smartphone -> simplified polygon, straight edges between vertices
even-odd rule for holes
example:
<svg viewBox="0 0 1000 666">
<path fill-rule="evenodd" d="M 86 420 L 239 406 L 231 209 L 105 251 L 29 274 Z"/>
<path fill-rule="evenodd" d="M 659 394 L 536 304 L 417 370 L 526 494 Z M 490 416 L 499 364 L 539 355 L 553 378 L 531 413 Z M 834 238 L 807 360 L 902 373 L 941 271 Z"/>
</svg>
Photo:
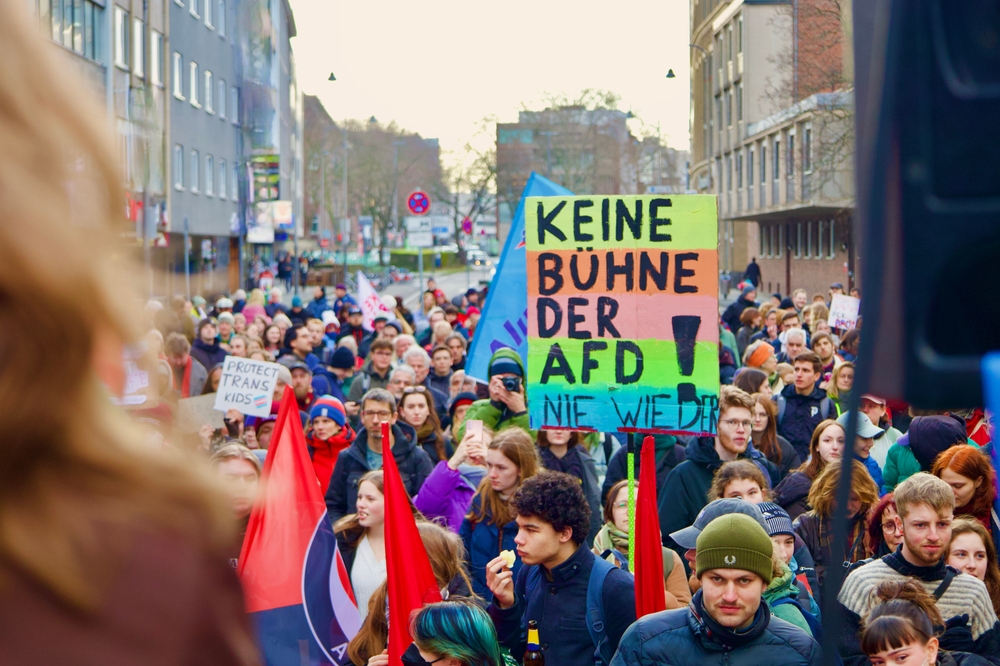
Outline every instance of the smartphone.
<svg viewBox="0 0 1000 666">
<path fill-rule="evenodd" d="M 470 439 L 470 443 L 474 443 L 480 446 L 483 444 L 483 430 L 484 426 L 482 420 L 468 420 L 466 423 L 466 433 L 471 433 L 473 437 Z"/>
</svg>

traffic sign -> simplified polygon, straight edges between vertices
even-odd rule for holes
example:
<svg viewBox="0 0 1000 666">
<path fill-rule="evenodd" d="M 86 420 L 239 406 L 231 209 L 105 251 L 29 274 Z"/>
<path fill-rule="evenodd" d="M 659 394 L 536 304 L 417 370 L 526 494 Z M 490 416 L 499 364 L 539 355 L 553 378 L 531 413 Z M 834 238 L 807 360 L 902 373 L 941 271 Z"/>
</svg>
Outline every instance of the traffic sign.
<svg viewBox="0 0 1000 666">
<path fill-rule="evenodd" d="M 463 233 L 468 234 L 472 234 L 472 221 L 467 217 L 465 217 L 462 223 L 462 229 Z"/>
<path fill-rule="evenodd" d="M 406 227 L 409 246 L 415 248 L 426 248 L 433 247 L 434 241 L 430 222 L 427 218 L 413 217 L 408 217 L 404 220 Z"/>
<path fill-rule="evenodd" d="M 429 212 L 431 203 L 429 196 L 425 191 L 417 190 L 410 194 L 407 200 L 408 211 L 414 215 L 424 215 Z"/>
</svg>

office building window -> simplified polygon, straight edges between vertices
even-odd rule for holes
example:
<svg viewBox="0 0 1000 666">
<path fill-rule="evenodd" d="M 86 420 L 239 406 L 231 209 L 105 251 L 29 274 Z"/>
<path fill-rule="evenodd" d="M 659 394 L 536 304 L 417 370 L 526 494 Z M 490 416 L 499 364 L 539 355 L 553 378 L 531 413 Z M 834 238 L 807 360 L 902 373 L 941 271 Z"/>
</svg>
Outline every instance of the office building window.
<svg viewBox="0 0 1000 666">
<path fill-rule="evenodd" d="M 737 17 L 736 28 L 737 53 L 743 53 L 743 17 L 741 12 Z"/>
<path fill-rule="evenodd" d="M 74 3 L 73 0 L 63 0 L 63 28 L 60 41 L 64 47 L 73 48 Z"/>
<path fill-rule="evenodd" d="M 226 34 L 226 13 L 227 9 L 225 0 L 217 0 L 216 5 L 216 20 L 218 33 L 220 37 L 224 37 Z"/>
<path fill-rule="evenodd" d="M 759 250 L 758 255 L 761 257 L 765 257 L 769 256 L 766 250 L 766 244 L 767 230 L 762 224 L 758 224 L 759 246 Z"/>
<path fill-rule="evenodd" d="M 721 133 L 724 124 L 723 123 L 724 119 L 723 114 L 723 103 L 722 94 L 716 96 L 716 117 L 718 120 L 718 126 Z M 720 143 L 720 148 L 722 147 Z"/>
<path fill-rule="evenodd" d="M 176 190 L 184 190 L 184 148 L 179 144 L 175 144 L 173 152 L 173 163 L 174 185 Z"/>
<path fill-rule="evenodd" d="M 120 7 L 115 6 L 114 23 L 114 60 L 117 67 L 124 69 L 128 69 L 128 45 L 129 29 L 128 12 Z M 65 22 L 71 26 L 70 20 Z"/>
<path fill-rule="evenodd" d="M 725 105 L 726 123 L 727 127 L 732 127 L 733 114 L 732 113 L 732 89 L 727 89 L 725 93 L 725 97 L 724 101 Z"/>
<path fill-rule="evenodd" d="M 216 85 L 216 97 L 215 102 L 218 108 L 216 109 L 217 113 L 221 119 L 226 119 L 226 101 L 227 85 L 225 80 L 219 79 Z"/>
<path fill-rule="evenodd" d="M 737 189 L 742 190 L 743 188 L 743 155 L 742 150 L 738 150 L 736 154 L 736 173 Z"/>
<path fill-rule="evenodd" d="M 773 165 L 772 174 L 774 180 L 780 180 L 780 140 L 776 138 L 774 139 L 773 160 Z"/>
<path fill-rule="evenodd" d="M 815 255 L 817 259 L 823 258 L 823 247 L 824 225 L 824 221 L 821 220 L 817 222 L 816 247 L 816 253 Z"/>
<path fill-rule="evenodd" d="M 228 190 L 227 185 L 227 164 L 226 160 L 220 158 L 218 166 L 218 196 L 223 199 L 227 198 L 227 194 Z"/>
<path fill-rule="evenodd" d="M 829 224 L 829 241 L 827 258 L 832 259 L 835 257 L 836 250 L 835 221 L 830 219 Z"/>
<path fill-rule="evenodd" d="M 72 0 L 73 10 L 72 39 L 72 49 L 78 53 L 82 53 L 84 49 L 83 39 L 84 25 L 84 0 Z"/>
<path fill-rule="evenodd" d="M 97 61 L 101 60 L 102 48 L 99 41 L 99 35 L 102 34 L 101 23 L 103 19 L 104 8 L 99 7 L 89 0 L 86 0 L 84 7 L 84 54 L 87 58 Z"/>
<path fill-rule="evenodd" d="M 779 224 L 776 228 L 776 254 L 777 258 L 781 258 L 783 256 L 783 252 L 785 248 L 785 236 L 784 232 L 785 228 L 785 224 Z"/>
<path fill-rule="evenodd" d="M 189 64 L 189 100 L 192 105 L 200 108 L 199 98 L 199 86 L 198 63 L 191 61 Z"/>
<path fill-rule="evenodd" d="M 235 158 L 232 162 L 232 177 L 229 186 L 229 196 L 233 201 L 237 201 L 239 197 L 239 169 L 238 162 Z"/>
<path fill-rule="evenodd" d="M 150 81 L 155 85 L 162 87 L 164 83 L 162 65 L 163 53 L 163 35 L 156 30 L 152 30 L 150 44 L 150 64 L 149 69 Z"/>
<path fill-rule="evenodd" d="M 198 11 L 198 0 L 189 0 L 189 10 L 192 15 L 196 18 L 200 18 L 200 15 Z"/>
<path fill-rule="evenodd" d="M 748 152 L 747 159 L 747 179 L 748 187 L 752 187 L 754 184 L 754 149 L 750 148 Z"/>
<path fill-rule="evenodd" d="M 742 122 L 743 118 L 743 87 L 741 82 L 735 86 L 736 98 L 735 102 L 736 106 L 737 120 Z"/>
<path fill-rule="evenodd" d="M 210 29 L 214 29 L 213 20 L 213 0 L 204 0 L 203 10 L 204 12 L 204 22 L 206 27 Z"/>
<path fill-rule="evenodd" d="M 235 126 L 239 124 L 239 91 L 237 87 L 233 86 L 230 90 L 229 116 Z"/>
<path fill-rule="evenodd" d="M 811 127 L 805 127 L 804 132 L 802 149 L 803 151 L 803 158 L 802 162 L 803 170 L 806 173 L 811 172 Z"/>
<path fill-rule="evenodd" d="M 175 51 L 173 53 L 172 82 L 173 94 L 176 98 L 184 100 L 183 87 L 183 60 L 181 54 Z"/>
<path fill-rule="evenodd" d="M 213 155 L 205 155 L 205 194 L 208 196 L 214 196 L 214 187 L 215 167 Z"/>
<path fill-rule="evenodd" d="M 199 191 L 200 177 L 200 155 L 198 150 L 190 150 L 190 161 L 189 188 L 192 193 L 196 193 Z"/>
<path fill-rule="evenodd" d="M 763 186 L 766 182 L 767 147 L 762 143 L 760 147 L 760 182 Z M 761 201 L 762 206 L 764 201 Z"/>
<path fill-rule="evenodd" d="M 803 238 L 803 226 L 802 222 L 796 222 L 796 234 L 794 250 L 794 258 L 801 258 L 802 254 Z"/>
<path fill-rule="evenodd" d="M 145 77 L 145 29 L 144 22 L 140 19 L 133 19 L 133 33 L 132 37 L 133 51 L 133 72 L 137 77 Z"/>
<path fill-rule="evenodd" d="M 213 100 L 214 90 L 213 85 L 212 72 L 208 70 L 204 70 L 204 104 L 206 111 L 211 114 L 214 114 L 214 109 Z"/>
<path fill-rule="evenodd" d="M 806 236 L 804 250 L 804 257 L 808 259 L 812 257 L 813 231 L 813 225 L 811 221 L 805 223 L 806 231 Z"/>
<path fill-rule="evenodd" d="M 788 148 L 787 163 L 786 167 L 788 176 L 794 175 L 795 167 L 795 134 L 788 134 Z"/>
</svg>

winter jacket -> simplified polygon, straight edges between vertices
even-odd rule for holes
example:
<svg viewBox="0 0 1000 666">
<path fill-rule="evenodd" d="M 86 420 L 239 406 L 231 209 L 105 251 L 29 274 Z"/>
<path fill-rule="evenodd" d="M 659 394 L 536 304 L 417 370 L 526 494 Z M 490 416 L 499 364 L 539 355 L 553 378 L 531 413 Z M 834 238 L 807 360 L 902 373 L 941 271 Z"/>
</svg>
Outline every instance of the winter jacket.
<svg viewBox="0 0 1000 666">
<path fill-rule="evenodd" d="M 816 575 L 820 588 L 824 585 L 826 573 L 830 567 L 843 566 L 844 562 L 855 562 L 866 557 L 864 542 L 864 530 L 859 531 L 859 538 L 850 536 L 856 532 L 856 525 L 858 521 L 864 522 L 864 515 L 856 517 L 849 526 L 848 541 L 839 547 L 834 547 L 832 543 L 828 542 L 832 528 L 831 521 L 820 517 L 811 511 L 798 516 L 792 524 L 797 536 L 801 538 L 813 558 Z"/>
<path fill-rule="evenodd" d="M 470 420 L 482 420 L 485 427 L 490 428 L 495 434 L 509 427 L 519 427 L 527 431 L 530 427 L 528 412 L 512 413 L 505 403 L 485 399 L 474 402 L 469 408 L 466 414 L 465 421 L 454 433 L 454 440 L 458 442 L 462 441 L 465 431 L 465 424 Z M 491 362 L 498 357 L 506 357 L 518 364 L 522 370 L 522 376 L 525 376 L 523 363 L 517 352 L 507 348 L 501 348 L 496 351 L 491 358 Z"/>
<path fill-rule="evenodd" d="M 348 394 L 348 401 L 356 402 L 360 404 L 362 398 L 368 390 L 378 388 L 387 389 L 391 372 L 391 368 L 381 375 L 368 364 L 354 380 Z"/>
<path fill-rule="evenodd" d="M 351 446 L 339 453 L 325 497 L 329 515 L 333 523 L 345 515 L 356 512 L 357 493 L 360 477 L 372 470 L 367 461 L 368 439 L 367 430 L 363 428 L 357 432 Z M 432 470 L 432 464 L 426 453 L 416 443 L 416 433 L 413 427 L 398 421 L 392 428 L 394 444 L 391 450 L 400 473 L 404 486 L 411 497 L 417 494 L 422 484 Z"/>
<path fill-rule="evenodd" d="M 809 447 L 812 435 L 815 429 L 823 419 L 822 412 L 822 404 L 824 400 L 828 400 L 825 390 L 814 388 L 813 392 L 808 395 L 801 395 L 797 393 L 794 385 L 784 387 L 780 394 L 786 404 L 783 416 L 778 424 L 778 433 L 789 441 L 798 453 L 802 461 L 809 458 Z M 832 403 L 829 408 L 828 418 L 836 418 Z"/>
<path fill-rule="evenodd" d="M 964 421 L 956 416 L 935 416 L 915 417 L 911 423 L 907 433 L 901 437 L 889 448 L 883 473 L 882 494 L 892 492 L 897 485 L 918 472 L 923 471 L 929 472 L 937 455 L 953 445 L 966 442 Z"/>
<path fill-rule="evenodd" d="M 582 443 L 568 448 L 564 458 L 558 459 L 547 447 L 539 447 L 540 457 L 545 468 L 550 470 L 568 472 L 567 465 L 580 472 L 574 474 L 581 482 L 583 491 L 591 510 L 590 528 L 586 541 L 588 546 L 592 545 L 593 540 L 603 523 L 603 504 L 601 500 L 601 487 L 599 483 L 595 462 Z"/>
<path fill-rule="evenodd" d="M 794 470 L 801 466 L 802 460 L 798 453 L 787 439 L 779 435 L 777 437 L 778 445 L 782 455 L 780 463 L 772 459 L 779 469 L 779 475 L 782 480 Z"/>
<path fill-rule="evenodd" d="M 445 461 L 440 461 L 434 468 L 425 481 L 414 501 L 416 508 L 428 519 L 444 518 L 448 528 L 455 532 L 459 531 L 477 489 L 477 485 L 461 473 L 462 466 L 457 470 L 452 470 Z"/>
<path fill-rule="evenodd" d="M 729 330 L 735 333 L 741 327 L 740 317 L 745 309 L 749 307 L 756 307 L 757 303 L 748 299 L 741 295 L 737 300 L 728 306 L 722 316 L 722 321 L 728 326 Z"/>
<path fill-rule="evenodd" d="M 803 471 L 796 471 L 791 473 L 778 484 L 775 489 L 775 502 L 784 508 L 793 521 L 800 515 L 808 511 L 807 496 L 813 482 Z"/>
<path fill-rule="evenodd" d="M 307 310 L 310 317 L 313 318 L 322 320 L 323 311 L 332 311 L 333 308 L 325 296 L 318 298 L 314 298 L 312 302 L 309 303 Z"/>
<path fill-rule="evenodd" d="M 659 505 L 658 510 L 663 544 L 676 550 L 682 557 L 685 550 L 677 546 L 669 536 L 673 532 L 693 524 L 698 514 L 708 501 L 707 497 L 714 474 L 723 463 L 715 450 L 715 438 L 698 438 L 688 445 L 686 452 L 687 460 L 673 469 L 664 482 L 665 493 L 658 494 Z M 759 466 L 767 479 L 773 484 L 778 474 L 777 468 L 749 443 L 746 450 L 739 458 L 749 459 Z"/>
<path fill-rule="evenodd" d="M 741 360 L 746 349 L 749 345 L 752 337 L 759 330 L 745 324 L 744 326 L 740 327 L 736 334 L 737 350 Z"/>
<path fill-rule="evenodd" d="M 215 341 L 210 344 L 204 343 L 201 339 L 197 339 L 193 344 L 189 354 L 209 371 L 216 365 L 223 362 L 227 354 L 225 350 Z"/>
<path fill-rule="evenodd" d="M 527 621 L 537 620 L 542 652 L 548 664 L 582 666 L 594 663 L 595 647 L 588 628 L 587 607 L 587 593 L 592 569 L 598 558 L 584 545 L 580 545 L 571 557 L 550 571 L 542 569 L 539 582 L 529 597 L 526 583 L 533 566 L 522 567 L 514 579 L 515 604 L 507 609 L 501 609 L 494 599 L 487 608 L 494 622 L 500 644 L 509 649 L 515 659 L 521 660 L 526 647 Z M 624 632 L 636 620 L 633 576 L 615 567 L 606 576 L 601 593 L 603 602 L 605 631 L 612 649 L 616 649 Z"/>
<path fill-rule="evenodd" d="M 344 424 L 339 433 L 326 440 L 318 439 L 313 432 L 307 439 L 308 451 L 324 497 L 329 487 L 334 467 L 340 452 L 347 448 L 354 441 L 355 434 L 349 425 Z"/>
<path fill-rule="evenodd" d="M 657 468 L 656 472 L 658 492 L 657 497 L 664 496 L 664 483 L 671 470 L 686 459 L 685 446 L 691 442 L 691 438 L 680 438 L 670 435 L 654 435 Z M 607 495 L 613 485 L 619 481 L 627 479 L 627 446 L 622 446 L 612 455 L 607 467 L 607 470 L 601 493 L 602 503 L 606 500 Z M 638 438 L 635 448 L 634 457 L 635 478 L 638 479 L 640 474 L 642 438 Z"/>
<path fill-rule="evenodd" d="M 437 448 L 437 436 L 434 432 L 430 432 L 427 437 L 422 440 L 418 440 L 418 444 L 427 454 L 432 463 L 436 465 L 438 462 L 448 460 L 454 452 L 454 449 L 446 439 L 444 442 L 444 459 L 439 454 Z"/>
<path fill-rule="evenodd" d="M 438 376 L 432 369 L 425 380 L 425 384 L 439 391 L 446 396 L 450 396 L 450 389 L 452 374 L 451 372 L 444 376 Z"/>
<path fill-rule="evenodd" d="M 867 458 L 862 458 L 855 453 L 854 459 L 862 463 L 865 467 L 874 481 L 877 487 L 881 489 L 883 482 L 883 477 L 882 472 L 878 464 L 870 454 Z"/>
<path fill-rule="evenodd" d="M 779 666 L 812 666 L 821 663 L 819 646 L 808 634 L 779 618 L 772 616 L 766 603 L 761 603 L 750 627 L 740 633 L 739 639 L 731 630 L 723 628 L 703 611 L 700 590 L 687 608 L 660 612 L 645 616 L 634 623 L 623 636 L 618 651 L 610 666 L 759 666 L 764 663 Z"/>
<path fill-rule="evenodd" d="M 782 563 L 782 576 L 774 577 L 761 596 L 767 602 L 771 610 L 772 615 L 792 624 L 812 636 L 809 626 L 798 604 L 799 590 L 795 583 L 795 579 L 791 569 Z M 775 603 L 784 599 L 792 599 L 794 602 Z M 806 608 L 809 600 L 806 600 Z"/>
<path fill-rule="evenodd" d="M 485 565 L 498 556 L 502 550 L 516 550 L 514 539 L 518 531 L 517 523 L 513 520 L 500 527 L 494 523 L 488 511 L 483 520 L 473 523 L 468 517 L 464 518 L 459 531 L 465 550 L 467 571 L 472 582 L 474 594 L 489 601 L 493 596 L 486 582 Z M 472 501 L 468 515 L 479 516 L 481 504 L 481 495 L 476 495 Z M 521 566 L 521 558 L 516 558 L 512 570 L 516 578 Z"/>
</svg>

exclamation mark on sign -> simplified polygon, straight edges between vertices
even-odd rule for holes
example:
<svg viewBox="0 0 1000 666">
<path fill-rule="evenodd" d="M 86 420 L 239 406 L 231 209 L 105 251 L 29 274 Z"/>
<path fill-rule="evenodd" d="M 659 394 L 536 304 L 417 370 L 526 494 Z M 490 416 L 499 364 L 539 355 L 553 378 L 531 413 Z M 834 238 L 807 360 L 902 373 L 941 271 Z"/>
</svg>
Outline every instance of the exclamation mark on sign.
<svg viewBox="0 0 1000 666">
<path fill-rule="evenodd" d="M 678 365 L 682 376 L 692 376 L 694 368 L 694 352 L 697 335 L 702 318 L 698 316 L 673 316 L 672 321 L 672 326 L 677 356 Z"/>
</svg>

